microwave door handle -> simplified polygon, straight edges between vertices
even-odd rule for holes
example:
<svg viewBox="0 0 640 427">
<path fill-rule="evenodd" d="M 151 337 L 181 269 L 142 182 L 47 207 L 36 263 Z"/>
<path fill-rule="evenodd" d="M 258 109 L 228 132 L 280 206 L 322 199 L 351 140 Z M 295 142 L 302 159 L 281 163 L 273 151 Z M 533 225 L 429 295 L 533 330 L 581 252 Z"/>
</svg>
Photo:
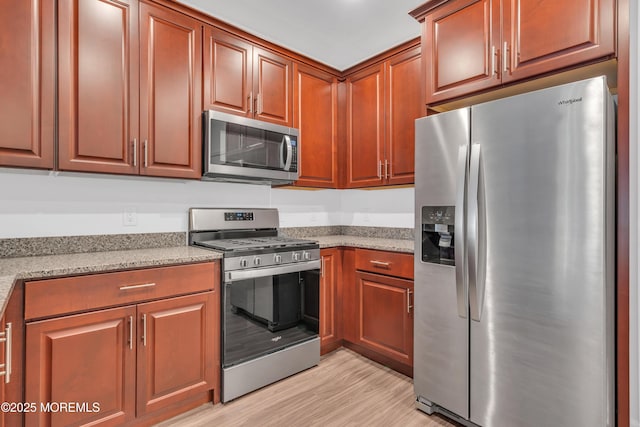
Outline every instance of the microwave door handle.
<svg viewBox="0 0 640 427">
<path fill-rule="evenodd" d="M 283 144 L 286 148 L 286 156 L 281 161 L 281 165 L 284 171 L 289 171 L 291 167 L 292 160 L 293 154 L 293 148 L 290 136 L 288 135 L 283 135 L 283 141 L 282 139 Z"/>
</svg>

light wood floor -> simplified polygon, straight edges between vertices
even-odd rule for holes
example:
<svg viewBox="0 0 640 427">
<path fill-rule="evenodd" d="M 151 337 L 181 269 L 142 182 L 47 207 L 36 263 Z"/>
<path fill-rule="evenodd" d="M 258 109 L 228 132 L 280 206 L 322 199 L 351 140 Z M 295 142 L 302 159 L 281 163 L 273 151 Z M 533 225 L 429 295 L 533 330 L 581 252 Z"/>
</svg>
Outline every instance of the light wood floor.
<svg viewBox="0 0 640 427">
<path fill-rule="evenodd" d="M 322 358 L 318 366 L 239 398 L 231 402 L 214 406 L 207 404 L 157 425 L 162 427 L 175 426 L 187 427 L 202 426 L 383 426 L 421 426 L 425 427 L 448 426 L 458 426 L 439 416 L 428 416 L 414 408 L 413 386 L 411 379 L 363 357 L 349 350 L 342 348 Z"/>
</svg>

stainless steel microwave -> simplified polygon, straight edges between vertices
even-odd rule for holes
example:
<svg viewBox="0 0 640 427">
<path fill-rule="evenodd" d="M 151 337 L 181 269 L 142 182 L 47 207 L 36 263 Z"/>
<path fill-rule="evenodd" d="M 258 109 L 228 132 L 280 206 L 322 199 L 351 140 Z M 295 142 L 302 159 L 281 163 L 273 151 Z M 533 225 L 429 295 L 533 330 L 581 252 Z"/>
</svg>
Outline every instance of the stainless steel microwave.
<svg viewBox="0 0 640 427">
<path fill-rule="evenodd" d="M 299 133 L 297 129 L 215 111 L 208 110 L 203 113 L 204 147 L 203 180 L 212 180 L 259 183 L 268 184 L 283 184 L 290 183 L 298 179 L 298 137 Z"/>
</svg>

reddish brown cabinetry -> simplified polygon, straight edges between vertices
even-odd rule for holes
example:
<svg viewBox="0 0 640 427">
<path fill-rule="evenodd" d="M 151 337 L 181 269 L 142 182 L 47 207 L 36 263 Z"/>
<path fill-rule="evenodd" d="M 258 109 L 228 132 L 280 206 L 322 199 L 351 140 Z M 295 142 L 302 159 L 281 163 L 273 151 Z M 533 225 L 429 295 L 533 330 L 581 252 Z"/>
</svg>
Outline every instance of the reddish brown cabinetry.
<svg viewBox="0 0 640 427">
<path fill-rule="evenodd" d="M 1 1 L 2 11 L 0 18 L 0 55 L 2 62 L 0 69 L 0 165 L 6 166 L 42 168 L 50 169 L 54 167 L 55 67 L 55 0 L 25 0 L 20 2 L 8 1 Z"/>
<path fill-rule="evenodd" d="M 321 343 L 321 354 L 328 353 L 340 347 L 342 340 L 342 322 L 340 300 L 341 302 L 341 251 L 338 249 L 322 249 L 321 254 L 320 303 L 320 321 L 319 332 Z"/>
<path fill-rule="evenodd" d="M 26 346 L 28 350 L 25 365 L 25 398 L 32 402 L 88 402 L 91 410 L 95 401 L 99 406 L 99 411 L 40 411 L 24 415 L 26 424 L 35 426 L 58 425 L 119 425 L 127 421 L 146 422 L 160 419 L 166 414 L 211 400 L 211 389 L 215 394 L 212 399 L 217 402 L 219 393 L 219 292 L 217 264 L 207 263 L 29 282 L 25 286 Z M 119 303 L 128 304 L 115 308 L 101 308 Z M 169 294 L 178 295 L 198 291 L 188 295 L 166 298 Z M 79 284 L 84 284 L 83 292 L 76 292 Z M 95 288 L 97 292 L 92 298 L 87 296 Z M 74 314 L 88 309 L 93 311 Z"/>
<path fill-rule="evenodd" d="M 109 422 L 117 424 L 132 420 L 135 416 L 135 366 L 136 354 L 135 347 L 135 307 L 125 307 L 31 323 L 26 325 L 26 347 L 28 351 L 26 362 L 26 383 L 25 398 L 27 402 L 88 402 L 90 409 L 76 412 L 58 411 L 40 411 L 25 413 L 25 424 L 34 426 L 104 424 Z M 98 411 L 94 413 L 93 402 L 99 405 Z"/>
<path fill-rule="evenodd" d="M 414 120 L 424 114 L 424 105 L 422 96 L 420 50 L 416 47 L 391 57 L 381 64 L 374 65 L 349 76 L 347 80 L 347 113 L 346 188 L 412 183 L 414 179 Z"/>
<path fill-rule="evenodd" d="M 58 56 L 59 166 L 60 170 L 69 170 L 132 174 L 138 173 L 138 167 L 134 163 L 133 142 L 138 136 L 138 1 L 62 0 L 58 2 Z"/>
<path fill-rule="evenodd" d="M 413 257 L 408 254 L 356 249 L 351 260 L 355 268 L 355 276 L 344 283 L 344 293 L 345 339 L 351 347 L 367 356 L 412 377 L 413 367 Z"/>
<path fill-rule="evenodd" d="M 427 4 L 413 12 L 413 16 L 423 22 L 423 55 L 426 66 L 426 103 L 430 104 L 465 95 L 505 83 L 519 80 L 611 56 L 615 54 L 615 0 L 573 0 L 567 1 L 541 0 L 452 0 L 434 9 Z"/>
<path fill-rule="evenodd" d="M 299 161 L 298 166 L 299 178 L 295 185 L 313 187 L 336 188 L 338 184 L 338 137 L 337 133 L 338 117 L 337 82 L 336 77 L 312 67 L 296 63 L 294 67 L 294 121 L 293 126 L 299 130 Z"/>
<path fill-rule="evenodd" d="M 63 0 L 59 3 L 58 24 L 59 48 L 59 169 L 66 170 L 191 178 L 199 178 L 201 174 L 201 137 L 200 133 L 201 95 L 201 26 L 196 20 L 162 7 L 137 1 L 93 0 Z"/>
<path fill-rule="evenodd" d="M 211 389 L 217 379 L 215 373 L 219 363 L 214 350 L 218 345 L 219 330 L 214 330 L 214 318 L 219 312 L 216 308 L 213 291 L 200 294 L 142 304 L 138 306 L 138 315 L 143 329 L 138 346 L 138 387 L 137 410 L 138 416 L 167 406 Z"/>
<path fill-rule="evenodd" d="M 228 112 L 287 126 L 291 125 L 292 119 L 292 63 L 289 59 L 270 51 L 254 45 L 239 37 L 220 29 L 206 26 L 205 33 L 204 62 L 204 108 Z"/>
<path fill-rule="evenodd" d="M 170 177 L 201 178 L 201 140 L 202 28 L 201 22 L 177 12 L 150 4 L 140 3 L 140 151 L 141 175 L 148 175 Z"/>
</svg>

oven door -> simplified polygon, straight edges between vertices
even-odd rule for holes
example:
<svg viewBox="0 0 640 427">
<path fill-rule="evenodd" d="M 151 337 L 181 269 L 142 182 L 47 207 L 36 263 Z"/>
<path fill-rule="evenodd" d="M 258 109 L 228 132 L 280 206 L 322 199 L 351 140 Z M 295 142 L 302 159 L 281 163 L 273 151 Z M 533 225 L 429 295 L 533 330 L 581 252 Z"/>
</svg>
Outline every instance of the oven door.
<svg viewBox="0 0 640 427">
<path fill-rule="evenodd" d="M 224 273 L 223 304 L 222 365 L 227 368 L 318 337 L 319 315 L 319 261 L 310 261 L 291 265 L 229 272 Z"/>
</svg>

